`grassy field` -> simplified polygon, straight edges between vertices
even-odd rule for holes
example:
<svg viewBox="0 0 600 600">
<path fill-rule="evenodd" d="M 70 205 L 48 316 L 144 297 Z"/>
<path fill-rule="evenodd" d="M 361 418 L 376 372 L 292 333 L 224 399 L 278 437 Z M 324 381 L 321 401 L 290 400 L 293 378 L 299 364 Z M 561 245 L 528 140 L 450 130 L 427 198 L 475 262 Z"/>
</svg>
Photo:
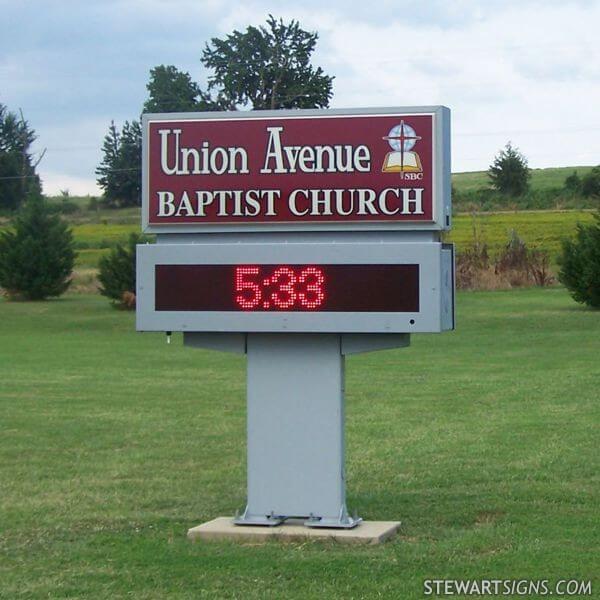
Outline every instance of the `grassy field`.
<svg viewBox="0 0 600 600">
<path fill-rule="evenodd" d="M 551 210 L 529 211 L 519 210 L 507 212 L 478 212 L 471 214 L 456 214 L 453 219 L 453 229 L 447 239 L 455 243 L 459 253 L 473 241 L 473 232 L 476 231 L 479 239 L 486 242 L 493 257 L 506 244 L 513 229 L 530 247 L 546 250 L 550 254 L 551 262 L 555 264 L 561 245 L 561 239 L 574 236 L 577 222 L 587 223 L 592 221 L 592 210 Z M 110 248 L 119 243 L 124 243 L 132 232 L 141 233 L 139 208 L 129 208 L 120 210 L 103 209 L 97 212 L 88 210 L 65 217 L 71 224 L 78 253 L 77 264 L 77 282 L 88 279 L 90 275 L 97 267 L 99 258 L 109 252 Z M 558 178 L 563 171 L 571 171 L 575 168 L 539 170 L 551 173 L 535 185 L 543 185 L 543 182 Z M 88 198 L 74 198 L 69 200 L 83 207 L 90 203 Z M 452 176 L 470 178 L 485 177 L 485 173 L 468 173 Z M 0 224 L 0 228 L 8 226 L 6 221 Z M 81 289 L 90 288 L 86 283 Z M 51 201 L 56 203 L 60 200 L 55 198 Z M 585 169 L 577 166 L 578 170 Z"/>
<path fill-rule="evenodd" d="M 448 239 L 456 243 L 458 252 L 473 240 L 473 227 L 478 231 L 478 235 L 489 244 L 490 249 L 494 254 L 507 242 L 513 228 L 532 247 L 547 249 L 554 261 L 560 249 L 560 239 L 574 235 L 577 222 L 587 223 L 593 220 L 591 211 L 543 211 L 535 212 L 519 211 L 503 213 L 479 213 L 475 216 L 471 215 L 456 215 L 453 220 L 453 229 Z M 108 252 L 109 248 L 115 244 L 125 242 L 130 232 L 140 232 L 140 224 L 125 224 L 107 223 L 90 223 L 73 225 L 74 235 L 79 254 L 78 261 L 78 268 L 96 268 L 99 257 Z"/>
<path fill-rule="evenodd" d="M 243 357 L 183 348 L 178 336 L 170 347 L 159 334 L 135 334 L 132 314 L 115 310 L 101 297 L 73 295 L 49 303 L 0 303 L 0 598 L 131 598 L 142 599 L 187 598 L 422 598 L 425 578 L 592 578 L 598 594 L 600 565 L 597 527 L 599 515 L 598 392 L 600 388 L 600 313 L 577 306 L 561 288 L 458 294 L 458 331 L 446 334 L 414 336 L 412 348 L 351 357 L 347 362 L 348 504 L 369 520 L 403 520 L 402 535 L 379 547 L 351 547 L 328 543 L 265 544 L 189 543 L 184 536 L 188 527 L 243 507 L 245 492 L 245 380 Z"/>
<path fill-rule="evenodd" d="M 479 213 L 472 215 L 457 215 L 453 220 L 453 228 L 449 235 L 447 240 L 454 242 L 458 253 L 474 240 L 474 230 L 479 238 L 487 243 L 492 255 L 496 254 L 507 242 L 513 229 L 530 247 L 546 250 L 554 262 L 561 249 L 561 239 L 575 236 L 577 223 L 593 223 L 593 211 L 519 211 L 502 213 Z"/>
<path fill-rule="evenodd" d="M 537 169 L 532 169 L 531 174 L 530 187 L 535 190 L 544 190 L 563 187 L 565 179 L 576 170 L 580 178 L 592 170 L 593 166 L 576 166 L 572 167 L 568 167 Z M 490 183 L 486 170 L 475 172 L 452 173 L 452 183 L 455 189 L 460 192 L 465 192 L 487 187 L 489 187 Z"/>
</svg>

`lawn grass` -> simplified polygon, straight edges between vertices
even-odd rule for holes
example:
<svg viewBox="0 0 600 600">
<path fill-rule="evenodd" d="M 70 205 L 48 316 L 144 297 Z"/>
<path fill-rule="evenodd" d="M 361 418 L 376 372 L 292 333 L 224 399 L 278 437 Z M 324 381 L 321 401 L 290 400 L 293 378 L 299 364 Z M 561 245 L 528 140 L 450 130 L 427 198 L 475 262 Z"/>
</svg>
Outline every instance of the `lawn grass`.
<svg viewBox="0 0 600 600">
<path fill-rule="evenodd" d="M 458 294 L 458 331 L 441 335 L 415 335 L 411 348 L 352 357 L 347 360 L 347 410 L 348 504 L 368 520 L 403 520 L 401 535 L 379 547 L 350 547 L 328 542 L 281 544 L 188 543 L 186 528 L 243 507 L 245 494 L 245 374 L 243 357 L 184 348 L 178 335 L 168 347 L 162 335 L 134 333 L 133 314 L 115 310 L 99 296 L 71 295 L 49 303 L 0 303 L 0 598 L 301 598 L 421 598 L 427 578 L 595 578 L 600 570 L 597 526 L 599 514 L 598 393 L 600 386 L 600 313 L 577 306 L 561 288 Z"/>
</svg>

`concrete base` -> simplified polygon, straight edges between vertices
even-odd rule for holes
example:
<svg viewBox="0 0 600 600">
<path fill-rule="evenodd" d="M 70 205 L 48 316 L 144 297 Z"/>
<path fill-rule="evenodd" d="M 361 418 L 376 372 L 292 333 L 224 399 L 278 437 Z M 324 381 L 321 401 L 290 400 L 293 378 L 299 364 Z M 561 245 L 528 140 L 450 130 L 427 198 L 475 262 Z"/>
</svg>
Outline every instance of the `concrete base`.
<svg viewBox="0 0 600 600">
<path fill-rule="evenodd" d="M 232 517 L 219 517 L 211 521 L 192 528 L 188 530 L 187 537 L 191 540 L 201 539 L 206 541 L 231 540 L 243 542 L 252 541 L 252 542 L 272 540 L 287 541 L 304 541 L 308 539 L 330 539 L 344 543 L 379 544 L 393 536 L 400 529 L 401 522 L 368 521 L 363 522 L 352 529 L 339 529 L 311 528 L 303 526 L 303 520 L 297 519 L 288 519 L 284 524 L 273 527 L 234 525 Z"/>
</svg>

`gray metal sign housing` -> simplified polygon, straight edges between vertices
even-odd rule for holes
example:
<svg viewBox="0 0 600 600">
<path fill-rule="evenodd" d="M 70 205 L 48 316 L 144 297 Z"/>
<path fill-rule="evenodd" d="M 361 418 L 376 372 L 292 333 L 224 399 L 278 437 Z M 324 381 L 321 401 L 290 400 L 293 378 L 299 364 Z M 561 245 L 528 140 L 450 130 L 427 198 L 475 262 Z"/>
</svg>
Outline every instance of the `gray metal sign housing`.
<svg viewBox="0 0 600 600">
<path fill-rule="evenodd" d="M 138 300 L 137 329 L 144 331 L 255 332 L 324 333 L 398 333 L 439 332 L 453 328 L 454 319 L 453 296 L 453 255 L 451 247 L 432 242 L 422 243 L 395 242 L 383 243 L 323 243 L 271 243 L 238 243 L 160 244 L 139 246 L 137 257 L 137 296 Z M 155 304 L 156 293 L 155 266 L 160 265 L 207 265 L 270 264 L 274 262 L 286 265 L 384 264 L 419 265 L 419 310 L 414 312 L 336 312 L 271 310 L 266 312 L 248 310 L 228 311 L 185 311 L 157 310 Z"/>
</svg>

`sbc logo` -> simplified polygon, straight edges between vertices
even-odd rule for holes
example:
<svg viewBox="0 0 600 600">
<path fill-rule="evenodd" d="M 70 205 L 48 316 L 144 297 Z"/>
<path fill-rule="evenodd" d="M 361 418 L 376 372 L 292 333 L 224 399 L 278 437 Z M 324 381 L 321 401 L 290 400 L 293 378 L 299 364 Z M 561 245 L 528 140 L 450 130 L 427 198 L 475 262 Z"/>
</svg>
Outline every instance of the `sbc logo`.
<svg viewBox="0 0 600 600">
<path fill-rule="evenodd" d="M 384 160 L 382 168 L 382 172 L 387 173 L 399 173 L 402 179 L 415 181 L 423 179 L 422 166 L 419 155 L 416 152 L 412 151 L 416 143 L 421 137 L 416 135 L 415 131 L 411 126 L 406 124 L 401 120 L 400 124 L 395 126 L 389 131 L 388 135 L 381 138 L 387 141 L 392 149 L 392 152 L 388 152 Z"/>
</svg>

